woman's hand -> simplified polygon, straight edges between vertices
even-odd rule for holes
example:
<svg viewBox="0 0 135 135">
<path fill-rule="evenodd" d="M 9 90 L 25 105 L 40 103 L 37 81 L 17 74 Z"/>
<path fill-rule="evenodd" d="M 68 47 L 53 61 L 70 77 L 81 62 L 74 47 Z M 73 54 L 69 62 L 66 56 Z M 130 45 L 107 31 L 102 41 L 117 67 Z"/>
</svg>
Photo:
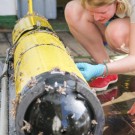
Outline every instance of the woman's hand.
<svg viewBox="0 0 135 135">
<path fill-rule="evenodd" d="M 105 66 L 104 64 L 93 65 L 86 63 L 76 63 L 77 66 L 80 71 L 86 80 L 87 81 L 89 81 L 91 78 L 96 77 L 103 75 L 104 72 L 106 67 Z"/>
<path fill-rule="evenodd" d="M 127 113 L 131 115 L 135 115 L 135 103 L 134 103 L 131 108 Z"/>
</svg>

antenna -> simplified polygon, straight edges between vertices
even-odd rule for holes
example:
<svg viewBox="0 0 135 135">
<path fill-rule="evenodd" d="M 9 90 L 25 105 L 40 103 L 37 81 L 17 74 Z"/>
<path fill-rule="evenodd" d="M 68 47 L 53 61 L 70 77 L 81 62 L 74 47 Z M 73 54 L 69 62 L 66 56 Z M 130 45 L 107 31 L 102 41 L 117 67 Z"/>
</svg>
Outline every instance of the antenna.
<svg viewBox="0 0 135 135">
<path fill-rule="evenodd" d="M 33 14 L 33 0 L 28 0 L 28 13 L 26 14 Z"/>
</svg>

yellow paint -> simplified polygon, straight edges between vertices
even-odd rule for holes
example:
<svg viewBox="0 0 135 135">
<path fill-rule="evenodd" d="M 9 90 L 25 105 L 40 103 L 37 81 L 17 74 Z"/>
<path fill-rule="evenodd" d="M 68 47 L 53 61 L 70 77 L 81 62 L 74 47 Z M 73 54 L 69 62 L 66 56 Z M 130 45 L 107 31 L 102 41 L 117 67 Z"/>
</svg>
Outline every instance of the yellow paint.
<svg viewBox="0 0 135 135">
<path fill-rule="evenodd" d="M 33 14 L 29 15 L 28 15 L 19 20 L 15 26 L 12 33 L 12 40 L 13 44 L 17 43 L 17 42 L 21 36 L 27 32 L 27 31 L 31 31 L 36 27 L 40 27 L 40 26 L 44 27 L 48 27 L 49 29 L 53 30 L 51 26 L 47 20 L 48 19 L 46 19 L 43 17 Z"/>
<path fill-rule="evenodd" d="M 57 68 L 65 72 L 73 73 L 85 81 L 85 80 L 72 59 L 67 52 L 63 44 L 59 39 L 53 32 L 49 32 L 44 30 L 37 29 L 37 30 L 30 31 L 22 35 L 18 33 L 20 30 L 30 28 L 32 22 L 30 21 L 29 17 L 29 16 L 22 19 L 22 21 L 19 21 L 14 30 L 13 38 L 15 44 L 16 42 L 17 46 L 14 53 L 14 67 L 15 75 L 16 93 L 20 93 L 22 90 L 28 83 L 31 79 L 31 77 L 34 77 L 41 74 L 52 70 L 55 68 Z M 42 25 L 51 28 L 50 24 L 49 24 L 45 18 L 44 23 L 40 17 L 35 16 L 31 16 L 33 20 L 37 20 L 34 22 L 38 21 L 38 18 L 40 20 Z M 19 40 L 15 40 L 15 34 Z M 28 24 L 26 20 L 29 20 Z M 24 24 L 23 22 L 24 19 Z"/>
</svg>

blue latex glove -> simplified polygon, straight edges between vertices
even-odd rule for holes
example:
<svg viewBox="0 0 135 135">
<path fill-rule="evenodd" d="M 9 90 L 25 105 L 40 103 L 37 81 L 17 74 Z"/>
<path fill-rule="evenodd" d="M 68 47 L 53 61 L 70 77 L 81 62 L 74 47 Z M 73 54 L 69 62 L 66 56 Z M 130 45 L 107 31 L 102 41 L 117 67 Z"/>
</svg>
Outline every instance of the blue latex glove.
<svg viewBox="0 0 135 135">
<path fill-rule="evenodd" d="M 77 66 L 80 71 L 86 80 L 87 81 L 89 81 L 91 78 L 96 77 L 103 75 L 105 68 L 106 68 L 104 64 L 93 65 L 86 63 L 76 63 Z"/>
</svg>

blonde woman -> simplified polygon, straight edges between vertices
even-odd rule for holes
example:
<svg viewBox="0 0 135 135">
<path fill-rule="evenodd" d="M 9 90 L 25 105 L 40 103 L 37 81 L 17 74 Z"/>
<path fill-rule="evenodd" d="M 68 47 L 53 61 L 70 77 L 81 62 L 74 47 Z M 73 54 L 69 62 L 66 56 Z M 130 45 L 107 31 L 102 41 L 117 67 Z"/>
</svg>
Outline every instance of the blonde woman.
<svg viewBox="0 0 135 135">
<path fill-rule="evenodd" d="M 70 30 L 73 35 L 82 45 L 89 53 L 93 57 L 97 63 L 97 65 L 93 65 L 86 63 L 77 63 L 77 66 L 87 81 L 91 80 L 92 78 L 98 77 L 92 81 L 91 81 L 90 86 L 94 88 L 99 91 L 107 89 L 108 85 L 117 81 L 118 77 L 117 74 L 135 71 L 135 0 L 74 0 L 69 2 L 66 6 L 65 11 L 65 17 L 68 24 Z M 120 60 L 111 63 L 109 57 L 105 50 L 104 46 L 104 42 L 106 42 L 116 51 L 129 54 L 128 56 Z M 135 105 L 133 105 L 131 109 L 127 112 L 133 115 L 135 114 Z M 104 63 L 106 61 L 109 63 Z"/>
</svg>

